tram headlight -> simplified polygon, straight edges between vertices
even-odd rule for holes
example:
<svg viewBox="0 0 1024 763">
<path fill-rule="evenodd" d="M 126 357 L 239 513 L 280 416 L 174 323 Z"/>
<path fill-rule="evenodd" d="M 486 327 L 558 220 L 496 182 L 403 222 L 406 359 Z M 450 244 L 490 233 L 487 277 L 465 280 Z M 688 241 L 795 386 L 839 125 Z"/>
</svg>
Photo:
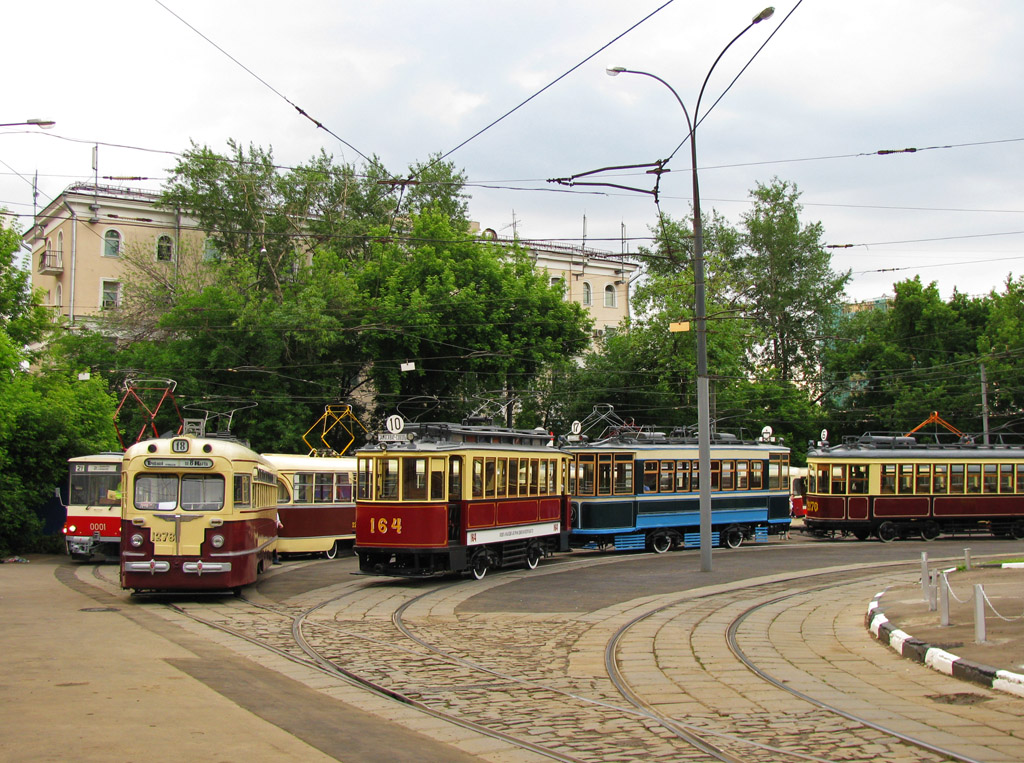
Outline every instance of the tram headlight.
<svg viewBox="0 0 1024 763">
<path fill-rule="evenodd" d="M 138 533 L 134 533 L 130 538 L 130 543 L 132 547 L 137 548 L 141 547 L 144 541 L 143 535 Z"/>
<path fill-rule="evenodd" d="M 224 546 L 225 540 L 224 535 L 216 534 L 211 537 L 211 542 L 213 547 L 218 549 Z"/>
<path fill-rule="evenodd" d="M 77 529 L 77 525 L 72 524 L 67 527 L 66 533 L 75 533 Z"/>
</svg>

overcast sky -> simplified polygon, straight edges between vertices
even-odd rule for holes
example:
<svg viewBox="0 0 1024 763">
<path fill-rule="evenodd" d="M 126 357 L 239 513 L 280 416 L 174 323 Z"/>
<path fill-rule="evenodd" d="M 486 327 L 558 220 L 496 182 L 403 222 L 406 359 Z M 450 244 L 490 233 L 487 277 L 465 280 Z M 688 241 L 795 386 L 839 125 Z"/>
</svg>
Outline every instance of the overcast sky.
<svg viewBox="0 0 1024 763">
<path fill-rule="evenodd" d="M 434 154 L 447 154 L 472 183 L 471 218 L 508 236 L 568 240 L 615 253 L 645 244 L 657 214 L 650 195 L 608 189 L 566 188 L 545 181 L 609 166 L 650 162 L 668 157 L 687 133 L 683 113 L 671 92 L 653 79 L 635 75 L 605 76 L 606 67 L 616 65 L 652 73 L 673 85 L 692 115 L 702 81 L 721 50 L 762 8 L 756 1 L 442 0 L 438 2 L 350 0 L 96 0 L 51 0 L 45 4 L 11 3 L 3 10 L 1 123 L 37 118 L 56 120 L 54 129 L 0 128 L 0 204 L 28 223 L 33 209 L 32 178 L 38 172 L 40 207 L 73 182 L 93 180 L 92 146 L 99 142 L 99 176 L 103 183 L 155 188 L 191 140 L 221 151 L 228 138 L 272 148 L 279 164 L 298 164 L 324 149 L 343 162 L 375 154 L 394 175 Z M 984 294 L 1024 270 L 1024 4 L 1017 0 L 858 0 L 789 0 L 732 46 L 715 69 L 701 103 L 697 141 L 703 211 L 716 210 L 736 226 L 749 209 L 749 190 L 776 177 L 797 183 L 806 223 L 821 221 L 825 244 L 856 246 L 832 249 L 835 269 L 854 271 L 849 296 L 864 300 L 892 293 L 892 283 L 918 275 L 949 293 Z M 661 186 L 663 211 L 679 218 L 691 205 L 689 147 L 674 156 Z M 651 177 L 638 172 L 613 182 L 650 189 Z M 749 61 L 749 66 L 713 110 L 708 110 Z M 298 113 L 297 105 L 349 146 Z M 906 148 L 917 152 L 877 155 L 877 151 Z M 146 181 L 103 180 L 136 176 Z"/>
</svg>

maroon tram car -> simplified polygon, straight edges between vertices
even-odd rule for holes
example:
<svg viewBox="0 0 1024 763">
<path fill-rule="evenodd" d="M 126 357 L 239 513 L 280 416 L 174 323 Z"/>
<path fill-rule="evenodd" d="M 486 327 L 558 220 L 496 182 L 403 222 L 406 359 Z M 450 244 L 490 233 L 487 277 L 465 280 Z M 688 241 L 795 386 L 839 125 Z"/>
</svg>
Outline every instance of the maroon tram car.
<svg viewBox="0 0 1024 763">
<path fill-rule="evenodd" d="M 408 424 L 395 415 L 388 420 L 389 431 L 377 434 L 366 448 L 357 452 L 356 538 L 354 547 L 361 573 L 408 577 L 470 572 L 479 580 L 489 569 L 523 564 L 533 570 L 545 555 L 568 550 L 569 504 L 566 488 L 568 456 L 553 447 L 552 438 L 546 431 L 504 428 L 481 422 Z"/>
<path fill-rule="evenodd" d="M 1002 441 L 990 444 L 980 443 L 980 437 L 959 436 L 952 442 L 923 442 L 924 437 L 905 435 L 866 435 L 831 447 L 826 441 L 808 450 L 808 482 L 805 500 L 805 529 L 817 535 L 851 534 L 862 541 L 873 536 L 884 542 L 911 537 L 933 540 L 941 534 L 982 532 L 1024 540 L 1024 446 Z"/>
</svg>

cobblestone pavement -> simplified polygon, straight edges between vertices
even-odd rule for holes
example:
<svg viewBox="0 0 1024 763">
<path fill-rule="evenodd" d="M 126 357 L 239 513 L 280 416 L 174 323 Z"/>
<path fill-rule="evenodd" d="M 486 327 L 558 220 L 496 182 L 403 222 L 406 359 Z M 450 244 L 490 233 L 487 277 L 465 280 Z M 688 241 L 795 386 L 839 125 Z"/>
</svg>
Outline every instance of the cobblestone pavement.
<svg viewBox="0 0 1024 763">
<path fill-rule="evenodd" d="M 640 596 L 595 610 L 530 615 L 475 611 L 473 598 L 545 574 L 556 587 L 573 571 L 573 565 L 550 565 L 533 572 L 507 572 L 468 584 L 440 585 L 349 576 L 351 560 L 332 562 L 290 562 L 270 573 L 276 583 L 246 592 L 250 605 L 227 598 L 201 606 L 207 617 L 251 617 L 256 635 L 288 641 L 279 622 L 256 605 L 295 613 L 323 604 L 310 618 L 326 643 L 334 639 L 336 657 L 394 686 L 413 686 L 422 700 L 480 714 L 550 748 L 562 739 L 570 759 L 599 761 L 711 759 L 683 749 L 671 726 L 698 733 L 742 760 L 909 761 L 944 760 L 942 756 L 898 740 L 873 727 L 826 711 L 810 700 L 827 703 L 848 714 L 865 717 L 970 760 L 1024 761 L 1024 741 L 1017 735 L 1024 699 L 958 681 L 904 659 L 870 637 L 864 623 L 864 609 L 879 590 L 914 586 L 914 572 L 872 569 L 853 579 L 804 584 L 810 576 L 777 576 L 654 596 Z M 116 566 L 76 566 L 75 578 L 194 636 L 389 724 L 451 748 L 451 752 L 489 761 L 532 761 L 543 757 L 382 698 L 183 617 L 163 606 L 131 600 L 116 587 Z M 443 686 L 437 677 L 438 659 L 426 659 L 420 647 L 407 642 L 404 656 L 395 651 L 393 617 L 404 604 L 403 619 L 413 633 L 436 651 L 462 662 L 448 669 L 456 679 Z M 604 659 L 608 649 L 636 708 L 633 712 L 599 712 L 601 707 L 634 709 L 611 683 Z M 737 648 L 755 662 L 762 676 L 743 665 L 726 642 L 732 630 Z M 480 678 L 480 668 L 493 671 L 491 679 Z M 289 732 L 304 740 L 300 724 Z M 370 760 L 356 754 L 341 760 Z M 635 712 L 650 713 L 638 723 Z M 608 643 L 624 627 L 613 648 Z M 605 575 L 615 566 L 602 563 Z"/>
</svg>

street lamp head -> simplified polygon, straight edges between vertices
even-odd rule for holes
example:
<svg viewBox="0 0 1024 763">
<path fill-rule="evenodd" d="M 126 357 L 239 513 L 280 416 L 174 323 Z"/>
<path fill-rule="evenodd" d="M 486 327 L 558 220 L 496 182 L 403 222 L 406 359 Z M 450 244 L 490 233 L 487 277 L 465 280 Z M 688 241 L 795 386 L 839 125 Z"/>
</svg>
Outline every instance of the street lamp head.
<svg viewBox="0 0 1024 763">
<path fill-rule="evenodd" d="M 763 10 L 752 20 L 752 24 L 756 24 L 768 19 L 774 14 L 774 7 L 768 7 Z"/>
<path fill-rule="evenodd" d="M 625 67 L 617 66 L 613 67 L 606 67 L 606 74 L 609 76 L 614 77 L 621 73 L 627 71 Z"/>
<path fill-rule="evenodd" d="M 35 118 L 31 118 L 27 120 L 27 124 L 33 125 L 39 127 L 43 129 L 50 129 L 55 125 L 55 121 L 50 120 L 46 120 Z"/>
</svg>

